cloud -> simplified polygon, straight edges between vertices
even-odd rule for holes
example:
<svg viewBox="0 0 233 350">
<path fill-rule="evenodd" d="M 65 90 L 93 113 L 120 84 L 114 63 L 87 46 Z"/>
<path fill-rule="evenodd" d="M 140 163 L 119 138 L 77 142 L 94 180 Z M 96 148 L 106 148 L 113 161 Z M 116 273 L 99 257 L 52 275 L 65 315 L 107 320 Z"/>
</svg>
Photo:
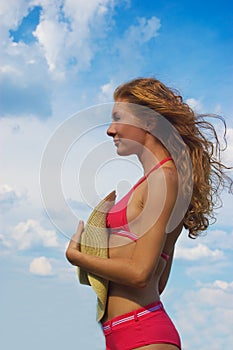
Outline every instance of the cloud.
<svg viewBox="0 0 233 350">
<path fill-rule="evenodd" d="M 8 39 L 8 41 L 4 41 L 1 58 L 2 63 L 0 87 L 2 92 L 1 95 L 1 113 L 0 117 L 14 115 L 20 116 L 25 115 L 32 115 L 32 114 L 43 117 L 48 117 L 51 113 L 51 105 L 50 96 L 51 81 L 47 71 L 46 62 L 41 57 L 37 46 L 34 44 L 30 46 L 22 42 L 16 43 Z"/>
<path fill-rule="evenodd" d="M 105 70 L 110 69 L 106 57 L 106 53 L 112 54 L 115 59 L 118 55 L 118 63 L 122 66 L 121 62 L 132 58 L 132 52 L 135 59 L 130 66 L 130 70 L 138 72 L 138 60 L 143 59 L 141 52 L 143 46 L 145 54 L 145 45 L 153 40 L 158 34 L 161 26 L 160 21 L 157 17 L 153 16 L 149 18 L 142 17 L 138 18 L 136 23 L 128 27 L 120 40 L 114 40 L 114 10 L 119 1 L 107 0 L 92 0 L 87 3 L 82 1 L 68 0 L 52 2 L 47 0 L 15 1 L 11 0 L 9 5 L 3 5 L 2 12 L 2 22 L 0 22 L 0 32 L 4 29 L 4 40 L 2 40 L 1 58 L 2 62 L 2 78 L 0 84 L 0 88 L 3 93 L 1 97 L 2 113 L 1 117 L 33 115 L 44 119 L 61 113 L 60 103 L 64 109 L 64 104 L 69 105 L 74 104 L 74 112 L 79 108 L 83 98 L 87 96 L 85 102 L 90 104 L 92 96 L 90 83 L 83 82 L 79 92 L 77 75 L 91 69 L 94 58 L 98 54 L 95 64 L 104 59 Z M 109 83 L 102 85 L 101 93 L 95 91 L 95 104 L 97 99 L 104 102 L 110 97 L 114 79 L 109 79 Z M 35 28 L 25 20 L 36 10 L 38 15 L 34 24 L 39 21 Z M 14 41 L 13 29 L 20 39 Z M 120 6 L 127 6 L 128 1 L 121 1 Z M 24 33 L 28 39 L 34 36 L 34 40 L 25 40 Z M 112 62 L 111 67 L 112 73 L 112 64 L 117 67 L 117 63 Z M 103 44 L 106 50 L 103 55 Z M 22 31 L 22 23 L 26 23 Z"/>
<path fill-rule="evenodd" d="M 101 93 L 99 95 L 99 101 L 102 102 L 111 102 L 113 99 L 113 93 L 115 88 L 115 84 L 113 80 L 110 80 L 109 82 L 105 84 L 100 87 Z"/>
<path fill-rule="evenodd" d="M 228 283 L 228 282 L 220 280 L 216 280 L 215 282 L 214 280 L 213 286 L 223 290 L 226 291 L 228 290 L 233 292 L 233 282 Z"/>
<path fill-rule="evenodd" d="M 39 23 L 41 7 L 40 6 L 36 6 L 31 9 L 29 9 L 29 13 L 24 17 L 23 18 L 20 24 L 17 29 L 18 30 L 10 30 L 10 36 L 14 42 L 19 42 L 21 41 L 28 44 L 32 43 L 35 39 L 33 35 L 33 31 Z"/>
<path fill-rule="evenodd" d="M 128 77 L 136 76 L 140 75 L 141 69 L 143 66 L 146 67 L 148 60 L 149 56 L 150 58 L 149 48 L 156 52 L 156 38 L 159 34 L 159 30 L 161 27 L 161 22 L 159 18 L 153 16 L 148 18 L 144 17 L 138 17 L 135 23 L 129 26 L 123 33 L 120 38 L 116 40 L 112 46 L 112 50 L 114 54 L 112 58 L 113 60 L 113 64 L 117 69 L 114 80 L 119 83 L 123 81 Z"/>
<path fill-rule="evenodd" d="M 141 17 L 137 19 L 137 24 L 130 26 L 125 32 L 122 38 L 118 42 L 116 46 L 119 52 L 119 55 L 123 58 L 131 58 L 132 62 L 132 53 L 135 61 L 135 57 L 140 57 L 140 51 L 141 53 L 140 47 L 145 44 L 159 35 L 158 32 L 161 26 L 160 19 L 154 16 L 150 18 Z"/>
<path fill-rule="evenodd" d="M 174 316 L 174 321 L 181 335 L 183 346 L 186 349 L 198 349 L 207 350 L 212 349 L 216 350 L 228 348 L 233 340 L 232 330 L 233 324 L 233 310 L 232 306 L 233 290 L 233 283 L 222 280 L 214 280 L 213 282 L 200 284 L 195 288 L 193 285 L 191 290 L 187 285 L 182 291 L 173 290 L 173 293 L 168 297 L 168 301 L 173 307 L 175 311 Z M 173 299 L 174 293 L 180 297 L 176 299 L 175 305 Z"/>
<path fill-rule="evenodd" d="M 233 231 L 229 232 L 224 231 L 215 229 L 216 230 L 210 230 L 206 238 L 208 239 L 208 245 L 213 249 L 229 250 L 233 250 Z"/>
<path fill-rule="evenodd" d="M 178 246 L 175 252 L 175 258 L 189 260 L 197 260 L 201 258 L 208 258 L 217 259 L 222 258 L 224 254 L 223 251 L 222 251 L 218 249 L 212 250 L 205 245 L 199 243 L 198 245 L 192 248 L 182 247 Z"/>
<path fill-rule="evenodd" d="M 33 34 L 37 38 L 39 45 L 44 53 L 49 69 L 55 78 L 64 78 L 67 70 L 71 69 L 76 71 L 85 70 L 89 68 L 97 48 L 95 41 L 105 33 L 109 29 L 108 22 L 111 22 L 111 11 L 114 6 L 114 1 L 108 0 L 93 0 L 88 2 L 69 0 L 65 0 L 64 2 L 58 1 L 56 6 L 51 6 L 50 2 L 45 1 L 42 3 L 43 11 L 40 22 Z"/>
<path fill-rule="evenodd" d="M 43 84 L 43 80 L 39 82 L 27 81 L 24 82 L 25 86 L 20 80 L 22 79 L 17 79 L 17 75 L 15 75 L 15 82 L 12 82 L 9 77 L 5 77 L 2 81 L 2 87 L 4 86 L 3 92 L 1 97 L 2 101 L 2 116 L 6 116 L 17 115 L 19 116 L 28 114 L 29 115 L 33 114 L 45 118 L 49 117 L 52 113 L 50 101 L 50 94 L 49 87 L 47 87 Z M 28 78 L 26 78 L 29 74 L 29 71 L 33 76 L 34 70 L 33 68 L 31 69 L 21 69 L 28 72 L 25 76 L 25 80 Z"/>
<path fill-rule="evenodd" d="M 55 126 L 50 124 L 44 123 L 37 118 L 17 118 L 0 118 L 0 127 L 1 131 L 0 146 L 0 153 L 1 181 L 14 190 L 17 195 L 23 197 L 25 192 L 27 195 L 27 201 L 31 201 L 33 197 L 34 205 L 36 199 L 39 206 L 41 204 L 38 179 L 39 175 L 40 159 L 47 140 Z M 22 201 L 22 204 L 27 204 Z"/>
<path fill-rule="evenodd" d="M 33 259 L 30 264 L 29 269 L 30 273 L 41 276 L 49 276 L 53 275 L 53 269 L 51 264 L 47 258 L 43 256 L 41 256 L 41 257 Z"/>
<path fill-rule="evenodd" d="M 7 185 L 2 185 L 0 188 L 0 213 L 2 213 L 9 210 L 14 206 L 18 204 L 24 197 L 26 196 L 22 195 L 9 186 Z"/>
<path fill-rule="evenodd" d="M 9 35 L 8 30 L 11 29 L 16 29 L 22 20 L 23 17 L 27 15 L 29 4 L 27 0 L 10 0 L 6 1 L 1 1 L 0 6 L 0 24 L 2 29 L 1 34 L 1 40 L 3 36 L 4 35 Z"/>
<path fill-rule="evenodd" d="M 144 17 L 138 18 L 138 23 L 135 25 L 131 25 L 125 33 L 124 37 L 128 39 L 126 40 L 131 44 L 139 44 L 141 45 L 145 43 L 146 43 L 160 34 L 158 32 L 161 26 L 161 24 L 160 19 L 154 16 L 152 16 L 152 17 L 148 19 Z"/>
<path fill-rule="evenodd" d="M 1 234 L 1 239 L 4 246 L 11 249 L 15 249 L 21 251 L 28 250 L 35 247 L 40 247 L 57 248 L 59 245 L 55 231 L 51 230 L 47 230 L 42 227 L 38 221 L 29 218 L 26 222 L 21 222 L 17 224 L 13 229 L 12 227 L 10 234 L 6 233 L 5 235 Z"/>
<path fill-rule="evenodd" d="M 230 305 L 233 295 L 233 282 L 229 282 L 221 280 L 216 280 L 212 283 L 201 284 L 200 283 L 201 287 L 198 292 L 198 293 L 202 302 L 213 307 L 217 305 L 223 307 L 225 307 L 225 305 Z"/>
<path fill-rule="evenodd" d="M 193 98 L 188 98 L 186 101 L 186 103 L 192 108 L 194 112 L 199 113 L 203 113 L 203 106 L 200 100 Z"/>
<path fill-rule="evenodd" d="M 63 71 L 65 63 L 64 61 L 64 57 L 62 54 L 66 41 L 67 33 L 67 28 L 66 24 L 57 22 L 53 20 L 42 20 L 37 27 L 33 34 L 37 39 L 44 51 L 44 54 L 50 71 L 53 72 L 56 68 L 60 69 L 60 77 L 63 77 Z"/>
<path fill-rule="evenodd" d="M 2 74 L 0 83 L 1 95 L 1 117 L 29 115 L 35 115 L 42 118 L 47 118 L 52 116 L 57 93 L 63 95 L 68 86 L 70 91 L 69 80 L 74 81 L 74 75 L 91 67 L 92 60 L 99 49 L 98 40 L 103 38 L 112 27 L 112 19 L 115 2 L 111 0 L 94 0 L 87 2 L 68 0 L 49 1 L 45 0 L 37 1 L 19 1 L 9 0 L 9 2 L 2 3 L 0 9 L 0 31 L 1 47 L 0 52 L 2 65 L 1 70 Z M 39 22 L 35 29 L 28 21 L 28 26 L 24 25 L 24 32 L 21 26 L 35 9 L 40 9 L 40 14 L 38 18 Z M 34 36 L 34 40 L 24 40 L 24 34 L 29 38 Z M 13 30 L 20 38 L 14 41 Z"/>
</svg>

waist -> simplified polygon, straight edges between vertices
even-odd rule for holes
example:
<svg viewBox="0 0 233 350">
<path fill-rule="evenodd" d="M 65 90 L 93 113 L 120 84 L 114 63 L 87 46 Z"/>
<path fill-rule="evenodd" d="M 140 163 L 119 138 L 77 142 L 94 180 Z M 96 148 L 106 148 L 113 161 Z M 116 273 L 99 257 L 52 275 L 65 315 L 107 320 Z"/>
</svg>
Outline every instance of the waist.
<svg viewBox="0 0 233 350">
<path fill-rule="evenodd" d="M 161 301 L 156 301 L 148 305 L 144 306 L 143 306 L 130 312 L 117 316 L 103 323 L 102 326 L 103 332 L 106 333 L 110 331 L 111 329 L 116 327 L 121 324 L 124 324 L 128 322 L 136 321 L 140 318 L 142 318 L 151 313 L 154 312 L 164 309 Z"/>
</svg>

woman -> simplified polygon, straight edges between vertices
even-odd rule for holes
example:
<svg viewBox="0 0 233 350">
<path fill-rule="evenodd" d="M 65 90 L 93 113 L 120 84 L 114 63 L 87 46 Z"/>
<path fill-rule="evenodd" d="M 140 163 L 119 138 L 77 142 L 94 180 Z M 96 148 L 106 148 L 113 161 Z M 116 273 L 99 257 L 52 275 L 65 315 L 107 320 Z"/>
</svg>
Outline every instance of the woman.
<svg viewBox="0 0 233 350">
<path fill-rule="evenodd" d="M 146 349 L 151 350 L 170 350 L 181 349 L 180 339 L 176 329 L 163 307 L 160 297 L 168 281 L 173 259 L 175 244 L 183 228 L 187 228 L 190 237 L 195 238 L 202 231 L 207 229 L 221 188 L 232 185 L 232 180 L 223 172 L 227 168 L 216 157 L 219 151 L 219 142 L 213 126 L 194 113 L 177 92 L 171 90 L 158 80 L 151 78 L 140 78 L 119 86 L 114 93 L 115 104 L 112 113 L 112 122 L 107 131 L 108 135 L 113 138 L 118 154 L 122 156 L 136 154 L 143 167 L 144 175 L 123 199 L 114 205 L 107 215 L 106 225 L 111 231 L 109 238 L 109 258 L 105 259 L 81 253 L 79 244 L 80 236 L 83 230 L 83 221 L 79 225 L 76 233 L 71 239 L 66 255 L 71 264 L 82 268 L 109 281 L 108 301 L 106 311 L 101 321 L 106 340 L 106 350 Z M 189 159 L 183 160 L 182 142 L 185 146 Z M 209 141 L 206 136 L 206 131 L 209 131 L 215 142 Z M 170 130 L 167 124 L 173 126 Z M 168 124 L 160 123 L 165 120 Z"/>
</svg>

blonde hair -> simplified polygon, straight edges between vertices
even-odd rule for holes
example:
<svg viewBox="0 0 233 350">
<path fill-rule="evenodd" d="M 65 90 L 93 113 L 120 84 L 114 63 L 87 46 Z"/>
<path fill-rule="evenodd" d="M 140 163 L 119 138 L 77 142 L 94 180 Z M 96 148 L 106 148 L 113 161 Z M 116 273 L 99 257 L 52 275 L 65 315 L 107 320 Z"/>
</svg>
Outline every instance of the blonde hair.
<svg viewBox="0 0 233 350">
<path fill-rule="evenodd" d="M 184 227 L 189 230 L 189 237 L 196 238 L 202 231 L 206 230 L 210 223 L 210 219 L 215 221 L 215 216 L 214 209 L 221 207 L 222 203 L 220 196 L 221 191 L 226 187 L 232 193 L 232 179 L 227 175 L 225 171 L 231 169 L 221 162 L 221 149 L 219 140 L 215 129 L 213 125 L 204 119 L 209 116 L 220 119 L 224 125 L 224 137 L 225 143 L 226 124 L 222 117 L 214 115 L 196 115 L 190 107 L 184 102 L 178 91 L 167 87 L 161 82 L 153 78 L 138 78 L 125 83 L 116 88 L 114 95 L 114 100 L 116 101 L 121 99 L 127 102 L 148 107 L 166 118 L 176 129 L 187 147 L 192 164 L 193 180 L 193 190 L 190 203 L 187 211 L 184 217 Z"/>
</svg>

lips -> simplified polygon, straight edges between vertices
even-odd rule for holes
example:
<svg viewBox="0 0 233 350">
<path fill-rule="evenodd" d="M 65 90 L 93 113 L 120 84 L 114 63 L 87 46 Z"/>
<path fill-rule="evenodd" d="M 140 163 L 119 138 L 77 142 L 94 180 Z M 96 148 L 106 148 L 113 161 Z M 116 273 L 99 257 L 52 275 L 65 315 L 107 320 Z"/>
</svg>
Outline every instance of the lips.
<svg viewBox="0 0 233 350">
<path fill-rule="evenodd" d="M 116 147 L 119 143 L 121 141 L 118 139 L 114 139 L 114 143 Z"/>
</svg>

